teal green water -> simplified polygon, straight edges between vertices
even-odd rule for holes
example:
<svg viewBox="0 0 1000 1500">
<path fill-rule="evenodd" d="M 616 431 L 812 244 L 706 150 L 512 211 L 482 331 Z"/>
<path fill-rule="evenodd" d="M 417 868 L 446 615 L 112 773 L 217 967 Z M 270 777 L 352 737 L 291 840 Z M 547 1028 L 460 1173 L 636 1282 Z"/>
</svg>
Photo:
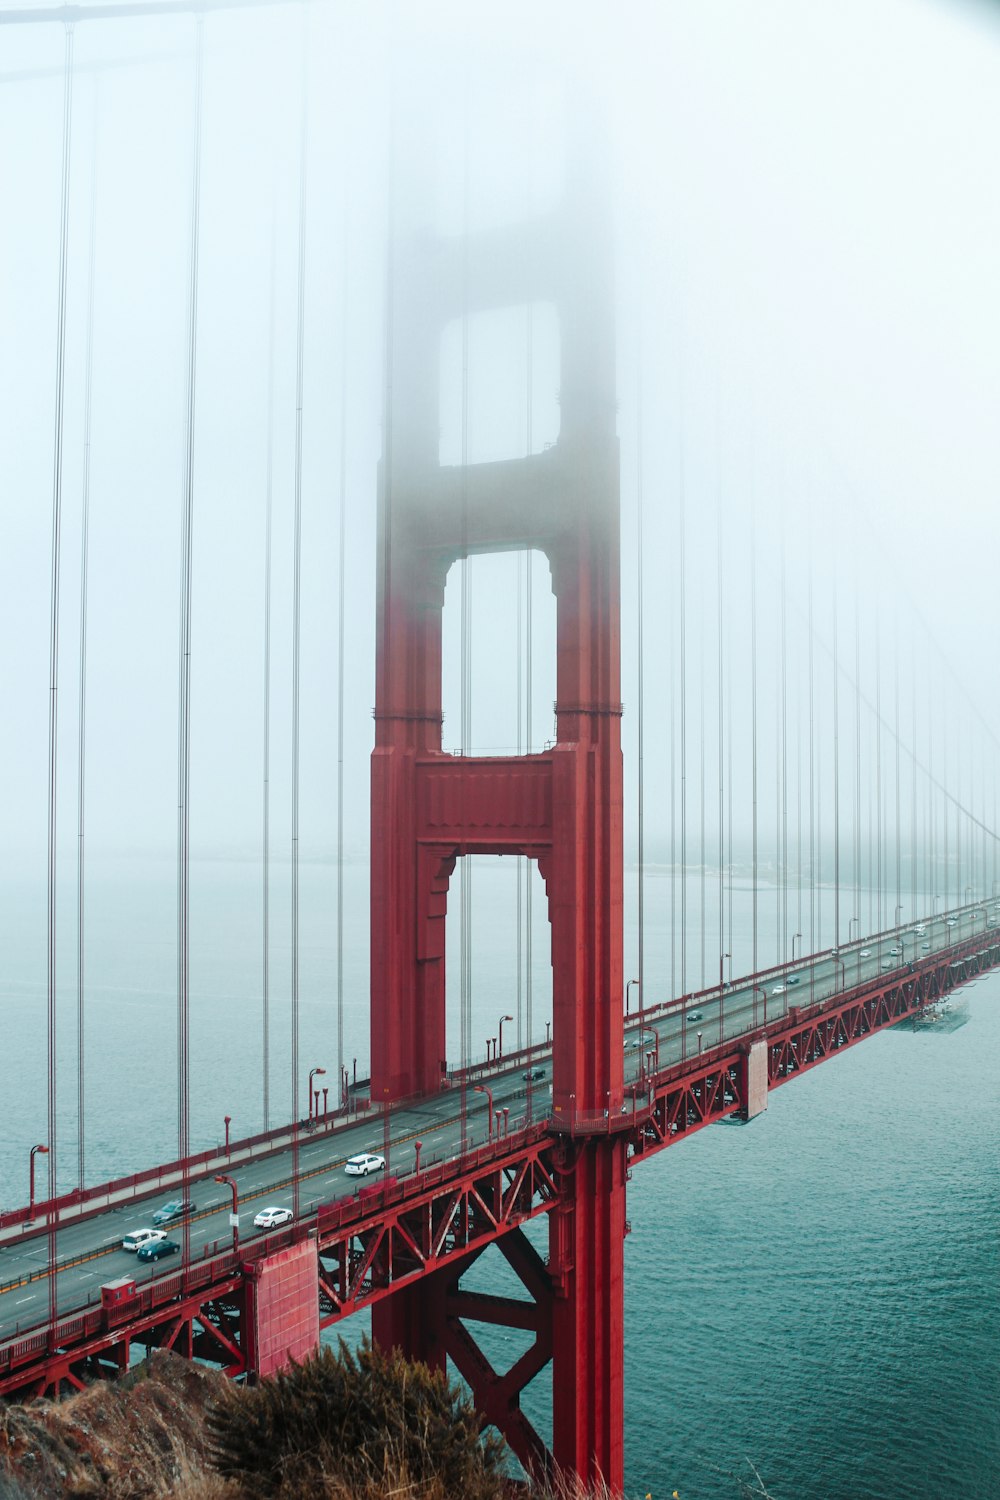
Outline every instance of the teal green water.
<svg viewBox="0 0 1000 1500">
<path fill-rule="evenodd" d="M 746 1127 L 715 1125 L 637 1166 L 627 1192 L 631 1233 L 626 1241 L 626 1477 L 631 1494 L 696 1500 L 732 1500 L 755 1463 L 773 1500 L 992 1500 L 1000 1495 L 1000 1084 L 1000 976 L 968 988 L 966 1023 L 953 1031 L 894 1031 L 870 1040 L 771 1093 L 767 1114 Z M 89 903 L 87 1019 L 88 1179 L 99 1180 L 170 1157 L 176 1144 L 174 907 L 172 865 L 95 869 Z M 258 1129 L 261 1116 L 259 871 L 221 862 L 194 870 L 192 901 L 192 1137 L 196 1149 L 221 1138 L 224 1112 L 239 1135 Z M 27 1200 L 27 1151 L 45 1135 L 45 886 L 11 882 L 0 893 L 0 1018 L 4 1047 L 0 1206 Z M 301 1063 L 335 1066 L 335 894 L 332 870 L 316 865 L 303 872 L 301 971 Z M 487 1036 L 510 1001 L 511 917 L 508 870 L 477 875 L 479 952 L 471 1034 Z M 272 1123 L 287 1117 L 290 1098 L 288 1031 L 290 958 L 285 871 L 278 869 L 272 898 Z M 367 1033 L 367 871 L 351 869 L 345 895 L 345 1058 L 365 1054 Z M 60 969 L 60 1183 L 72 1185 L 75 1162 L 75 935 L 66 921 Z M 547 958 L 536 952 L 535 1031 L 544 1035 Z M 505 1367 L 523 1348 L 517 1335 L 492 1332 L 490 1352 Z M 735 911 L 734 973 L 746 965 L 747 910 Z M 547 1430 L 545 1376 L 525 1396 L 526 1410 Z M 504 1285 L 502 1271 L 484 1257 L 477 1271 L 495 1290 Z M 649 945 L 664 944 L 662 923 Z"/>
<path fill-rule="evenodd" d="M 628 1481 L 641 1494 L 709 1500 L 740 1494 L 714 1467 L 751 1476 L 744 1460 L 752 1459 L 774 1500 L 990 1500 L 1000 1494 L 1000 1194 L 1000 1092 L 994 1071 L 1000 1052 L 1000 978 L 970 987 L 967 1024 L 951 1033 L 894 1031 L 873 1039 L 771 1093 L 767 1114 L 746 1127 L 713 1126 L 636 1170 L 628 1192 L 632 1234 L 626 1242 L 626 1444 Z"/>
</svg>

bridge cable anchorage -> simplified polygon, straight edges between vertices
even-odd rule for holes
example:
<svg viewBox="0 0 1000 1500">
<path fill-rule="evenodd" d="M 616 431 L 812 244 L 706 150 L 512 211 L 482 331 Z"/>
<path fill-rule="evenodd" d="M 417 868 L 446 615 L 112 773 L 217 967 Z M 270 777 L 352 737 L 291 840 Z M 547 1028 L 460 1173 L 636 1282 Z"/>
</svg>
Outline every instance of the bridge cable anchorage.
<svg viewBox="0 0 1000 1500">
<path fill-rule="evenodd" d="M 88 576 L 92 397 L 98 118 L 99 82 L 95 79 L 93 91 L 87 309 L 85 357 L 84 445 L 81 508 L 78 704 L 78 747 L 77 786 L 78 806 L 77 881 L 77 1182 L 81 1191 L 85 1184 L 85 833 L 86 661 L 88 610 Z"/>
<path fill-rule="evenodd" d="M 308 78 L 309 8 L 303 3 L 301 14 L 301 95 L 300 118 L 296 345 L 296 405 L 294 471 L 292 649 L 292 719 L 291 936 L 291 1093 L 293 1129 L 293 1215 L 299 1217 L 299 1052 L 300 997 L 299 989 L 299 861 L 301 565 L 302 461 L 304 390 L 305 284 L 307 209 Z M 312 1084 L 310 1076 L 308 1108 L 308 1118 L 312 1119 Z"/>
<path fill-rule="evenodd" d="M 182 1198 L 188 1199 L 190 1144 L 190 1070 L 189 941 L 190 783 L 193 526 L 201 164 L 204 44 L 204 21 L 199 15 L 196 25 L 188 315 L 186 417 L 180 582 L 179 699 L 178 712 L 178 865 L 177 998 L 178 1050 L 178 1155 L 182 1163 Z M 183 1264 L 188 1265 L 190 1250 L 190 1220 L 186 1215 L 183 1225 Z"/>
<path fill-rule="evenodd" d="M 60 218 L 60 239 L 53 448 L 49 682 L 48 765 L 47 926 L 47 1106 L 48 1198 L 51 1203 L 57 1196 L 57 1030 L 56 915 L 58 714 L 58 679 L 65 371 L 66 317 L 73 84 L 73 27 L 67 23 L 65 33 Z M 48 1213 L 47 1218 L 47 1254 L 52 1273 L 50 1277 L 49 1319 L 54 1322 L 57 1306 L 55 1265 L 57 1250 L 55 1213 Z"/>
</svg>

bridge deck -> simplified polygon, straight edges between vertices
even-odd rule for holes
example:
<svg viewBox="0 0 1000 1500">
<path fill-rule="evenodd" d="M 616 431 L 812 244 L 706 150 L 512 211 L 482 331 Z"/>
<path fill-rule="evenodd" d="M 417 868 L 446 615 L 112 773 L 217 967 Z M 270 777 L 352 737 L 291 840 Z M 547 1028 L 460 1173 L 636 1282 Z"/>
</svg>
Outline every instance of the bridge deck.
<svg viewBox="0 0 1000 1500">
<path fill-rule="evenodd" d="M 51 1363 L 106 1348 L 161 1325 L 165 1308 L 201 1308 L 207 1296 L 231 1293 L 242 1267 L 306 1236 L 318 1242 L 324 1323 L 333 1322 L 456 1254 L 497 1236 L 558 1202 L 558 1163 L 574 1135 L 628 1131 L 633 1162 L 714 1119 L 745 1108 L 739 1069 L 750 1041 L 767 1036 L 769 1088 L 920 1008 L 1000 960 L 1000 904 L 964 909 L 900 929 L 733 984 L 646 1009 L 626 1023 L 627 1103 L 623 1114 L 555 1120 L 550 1113 L 550 1053 L 539 1047 L 470 1073 L 438 1096 L 404 1102 L 388 1111 L 365 1110 L 297 1133 L 299 1220 L 281 1231 L 254 1231 L 251 1217 L 263 1205 L 293 1206 L 293 1132 L 285 1129 L 192 1159 L 187 1176 L 196 1209 L 189 1227 L 190 1260 L 182 1267 L 175 1257 L 141 1266 L 120 1244 L 126 1232 L 149 1225 L 153 1209 L 183 1179 L 179 1162 L 56 1205 L 58 1328 L 49 1329 L 48 1205 L 38 1203 L 32 1225 L 23 1209 L 0 1220 L 0 1394 L 26 1388 Z M 139 1296 L 113 1316 L 101 1307 L 101 1285 L 126 1274 L 136 1276 Z M 345 1159 L 363 1150 L 385 1155 L 385 1178 L 359 1179 L 344 1174 Z M 239 1255 L 233 1254 L 230 1190 L 213 1179 L 223 1169 L 238 1182 L 241 1213 Z M 406 1254 L 375 1254 L 375 1236 L 396 1235 Z M 487 1097 L 494 1110 L 508 1111 L 501 1136 L 489 1124 Z M 421 1246 L 417 1224 L 437 1226 Z M 542 1068 L 537 1081 L 523 1075 Z"/>
</svg>

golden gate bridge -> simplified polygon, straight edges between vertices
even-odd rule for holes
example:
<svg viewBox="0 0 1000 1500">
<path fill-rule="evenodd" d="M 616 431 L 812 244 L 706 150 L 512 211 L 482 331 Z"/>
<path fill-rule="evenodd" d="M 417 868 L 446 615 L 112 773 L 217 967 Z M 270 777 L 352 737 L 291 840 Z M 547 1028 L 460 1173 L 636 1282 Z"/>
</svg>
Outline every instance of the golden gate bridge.
<svg viewBox="0 0 1000 1500">
<path fill-rule="evenodd" d="M 610 147 L 591 102 L 532 74 L 528 86 L 458 47 L 437 63 L 444 96 L 397 65 L 379 98 L 385 221 L 356 223 L 378 198 L 343 150 L 311 137 L 328 67 L 347 88 L 351 24 L 323 33 L 323 7 L 284 9 L 296 109 L 270 159 L 270 193 L 243 181 L 248 217 L 221 241 L 252 340 L 233 321 L 211 336 L 205 222 L 232 138 L 212 108 L 234 45 L 209 46 L 216 7 L 150 4 L 4 11 L 6 26 L 62 32 L 60 143 L 50 140 L 54 372 L 48 608 L 46 1122 L 16 1145 L 31 1172 L 27 1204 L 0 1213 L 0 1394 L 56 1392 L 120 1370 L 153 1345 L 216 1362 L 236 1378 L 270 1372 L 315 1347 L 322 1329 L 370 1306 L 375 1337 L 441 1368 L 450 1359 L 527 1470 L 558 1467 L 622 1486 L 626 1189 L 636 1165 L 714 1120 L 761 1115 L 770 1090 L 879 1031 L 922 1013 L 999 960 L 994 735 L 914 611 L 885 617 L 856 526 L 864 506 L 819 464 L 795 484 L 760 458 L 747 431 L 726 446 L 723 373 L 714 370 L 706 442 L 687 448 L 684 328 L 671 373 L 657 361 L 657 324 L 624 282 Z M 189 87 L 184 185 L 186 253 L 171 273 L 187 312 L 163 335 L 175 361 L 167 380 L 157 342 L 129 346 L 142 402 L 180 383 L 181 502 L 176 530 L 176 1014 L 177 1142 L 172 1158 L 99 1182 L 88 1163 L 95 1041 L 88 1029 L 86 885 L 98 764 L 92 704 L 95 598 L 115 585 L 100 558 L 98 455 L 118 426 L 92 402 L 101 325 L 144 302 L 118 275 L 101 288 L 103 93 L 144 61 L 81 61 L 74 38 L 81 22 L 168 18 Z M 222 734 L 222 748 L 260 797 L 261 984 L 246 1002 L 259 1036 L 260 1130 L 198 1149 L 191 962 L 194 766 L 211 705 L 195 694 L 205 599 L 218 586 L 198 560 L 201 519 L 225 484 L 212 469 L 227 439 L 224 348 L 249 380 L 233 387 L 256 432 L 233 466 L 255 496 L 207 521 L 241 564 L 252 530 L 264 564 L 250 602 L 263 711 L 252 755 Z M 304 668 L 318 649 L 330 657 L 336 862 L 336 983 L 324 1023 L 336 1066 L 303 1068 L 300 954 Z M 374 571 L 374 745 L 370 747 L 370 1067 L 345 1052 L 345 829 L 352 817 L 350 676 L 360 623 L 351 587 L 364 547 Z M 483 1038 L 473 975 L 473 859 L 501 855 L 518 869 L 515 996 Z M 476 583 L 499 557 L 516 647 L 512 746 L 483 745 L 495 717 L 483 658 Z M 275 696 L 282 698 L 289 980 L 280 1105 L 273 1096 L 277 1023 L 273 995 Z M 180 1204 L 177 1256 L 122 1276 L 115 1215 L 169 1192 Z M 364 343 L 381 414 L 367 487 L 359 490 L 351 351 Z M 60 817 L 73 817 L 75 985 L 65 994 L 56 933 L 65 876 Z M 307 258 L 315 200 L 338 202 L 334 294 Z M 516 1299 L 463 1288 L 462 1277 L 489 1250 L 503 1256 L 525 1293 Z M 509 1370 L 497 1370 L 469 1323 L 520 1329 L 533 1339 Z M 524 1389 L 545 1370 L 552 1377 L 552 1435 L 540 1434 L 520 1406 Z M 340 348 L 310 394 L 309 330 L 336 328 Z M 493 151 L 516 186 L 514 211 L 495 214 Z M 248 1208 L 287 1198 L 289 1222 L 251 1228 Z M 557 119 L 558 171 L 535 160 L 541 125 Z M 72 630 L 66 612 L 68 526 L 79 543 Z M 318 578 L 326 578 L 327 634 L 311 639 Z M 357 1184 L 342 1169 L 360 1151 L 383 1176 Z M 73 1042 L 73 1118 L 63 1089 L 67 1009 Z M 741 881 L 750 900 L 749 933 L 733 931 Z M 651 256 L 624 253 L 628 273 L 655 276 Z M 502 113 L 515 98 L 527 125 L 519 140 Z M 156 449 L 141 453 L 132 490 L 143 490 Z M 306 451 L 309 421 L 325 436 L 321 455 Z M 374 490 L 353 556 L 347 538 Z M 537 732 L 549 688 L 552 736 Z M 104 727 L 130 715 L 126 691 Z M 547 1254 L 526 1229 L 547 1222 Z"/>
</svg>

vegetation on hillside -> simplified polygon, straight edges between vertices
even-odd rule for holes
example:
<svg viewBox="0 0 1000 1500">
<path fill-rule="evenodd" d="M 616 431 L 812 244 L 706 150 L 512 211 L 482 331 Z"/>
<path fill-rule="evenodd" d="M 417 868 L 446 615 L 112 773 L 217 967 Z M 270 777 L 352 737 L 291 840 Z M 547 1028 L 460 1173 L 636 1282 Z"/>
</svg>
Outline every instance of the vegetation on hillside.
<svg viewBox="0 0 1000 1500">
<path fill-rule="evenodd" d="M 461 1496 L 473 1500 L 504 1500 L 508 1492 L 503 1476 L 504 1444 L 490 1432 L 482 1436 L 474 1408 L 443 1375 L 365 1342 L 355 1354 L 341 1341 L 337 1352 L 324 1347 L 315 1356 L 248 1390 L 231 1389 L 209 1414 L 213 1464 L 224 1477 L 235 1481 L 244 1500 L 295 1500 L 305 1495 L 321 1500 L 379 1500 L 391 1491 L 439 1500 Z"/>
</svg>

